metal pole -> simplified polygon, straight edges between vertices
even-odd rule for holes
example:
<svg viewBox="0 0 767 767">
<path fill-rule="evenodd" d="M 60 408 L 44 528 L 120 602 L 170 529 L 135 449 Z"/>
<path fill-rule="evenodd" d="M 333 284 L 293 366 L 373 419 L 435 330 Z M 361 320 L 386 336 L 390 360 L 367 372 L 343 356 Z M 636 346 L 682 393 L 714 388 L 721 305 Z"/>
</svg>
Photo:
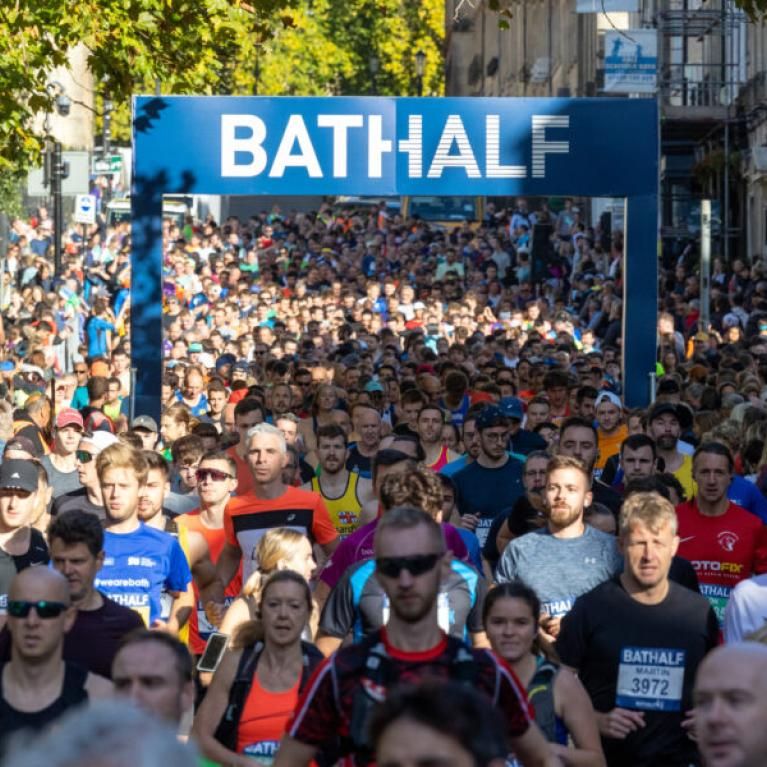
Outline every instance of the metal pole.
<svg viewBox="0 0 767 767">
<path fill-rule="evenodd" d="M 51 190 L 53 201 L 54 225 L 54 273 L 56 278 L 60 277 L 61 268 L 63 217 L 63 205 L 61 185 L 63 172 L 62 149 L 61 143 L 57 141 L 53 143 L 53 153 L 51 179 Z"/>
<path fill-rule="evenodd" d="M 137 369 L 134 367 L 130 367 L 130 385 L 129 408 L 129 423 L 132 424 L 134 420 L 135 416 L 136 378 Z"/>
<path fill-rule="evenodd" d="M 654 371 L 649 373 L 649 379 L 650 395 L 649 400 L 651 406 L 656 400 L 657 379 L 657 375 Z"/>
<path fill-rule="evenodd" d="M 707 332 L 710 324 L 710 278 L 711 256 L 711 200 L 706 199 L 701 201 L 701 247 L 700 270 L 700 316 L 699 329 Z"/>
<path fill-rule="evenodd" d="M 729 230 L 730 208 L 729 167 L 729 145 L 730 141 L 729 128 L 729 103 L 726 108 L 724 142 L 724 195 L 723 212 L 721 226 L 722 226 L 724 239 L 723 244 L 723 254 L 725 264 L 729 264 L 729 258 L 730 244 L 729 240 L 730 234 Z"/>
</svg>

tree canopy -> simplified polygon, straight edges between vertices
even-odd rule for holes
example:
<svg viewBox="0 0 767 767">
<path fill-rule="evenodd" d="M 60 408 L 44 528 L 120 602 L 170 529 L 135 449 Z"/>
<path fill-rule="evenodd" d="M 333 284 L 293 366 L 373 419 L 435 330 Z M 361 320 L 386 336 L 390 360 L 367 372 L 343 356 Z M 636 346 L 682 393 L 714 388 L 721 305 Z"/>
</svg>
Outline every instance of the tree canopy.
<svg viewBox="0 0 767 767">
<path fill-rule="evenodd" d="M 99 89 L 115 104 L 113 135 L 124 142 L 129 136 L 130 96 L 154 91 L 158 83 L 162 93 L 183 94 L 354 95 L 374 92 L 369 59 L 374 52 L 380 64 L 374 87 L 378 94 L 414 95 L 416 87 L 414 55 L 420 48 L 426 55 L 424 93 L 437 95 L 443 92 L 444 3 L 440 0 L 348 0 L 342 4 L 331 0 L 76 0 L 11 0 L 0 4 L 0 173 L 23 173 L 30 164 L 39 160 L 44 138 L 34 124 L 34 116 L 54 110 L 53 96 L 46 88 L 52 69 L 67 65 L 69 50 L 81 43 L 89 50 L 88 62 Z"/>
</svg>

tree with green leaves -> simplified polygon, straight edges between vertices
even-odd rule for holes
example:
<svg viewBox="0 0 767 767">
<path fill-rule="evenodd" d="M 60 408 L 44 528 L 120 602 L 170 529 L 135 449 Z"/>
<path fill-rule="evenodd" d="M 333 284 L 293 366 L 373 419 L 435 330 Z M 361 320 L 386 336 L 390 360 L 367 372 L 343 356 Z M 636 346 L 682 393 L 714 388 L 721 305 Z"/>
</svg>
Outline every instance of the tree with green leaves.
<svg viewBox="0 0 767 767">
<path fill-rule="evenodd" d="M 379 94 L 411 95 L 415 93 L 414 53 L 420 49 L 426 54 L 425 95 L 443 93 L 444 3 L 440 0 L 423 0 L 411 3 L 396 0 L 240 0 L 6 0 L 0 4 L 0 175 L 22 175 L 32 163 L 39 163 L 45 137 L 35 125 L 35 116 L 54 111 L 53 94 L 46 88 L 52 69 L 67 65 L 69 52 L 80 43 L 86 47 L 94 80 L 115 105 L 112 128 L 117 141 L 129 140 L 130 99 L 133 94 L 154 92 L 158 83 L 162 93 L 183 94 L 355 95 L 372 93 L 369 59 L 374 51 L 381 65 L 375 84 Z"/>
</svg>

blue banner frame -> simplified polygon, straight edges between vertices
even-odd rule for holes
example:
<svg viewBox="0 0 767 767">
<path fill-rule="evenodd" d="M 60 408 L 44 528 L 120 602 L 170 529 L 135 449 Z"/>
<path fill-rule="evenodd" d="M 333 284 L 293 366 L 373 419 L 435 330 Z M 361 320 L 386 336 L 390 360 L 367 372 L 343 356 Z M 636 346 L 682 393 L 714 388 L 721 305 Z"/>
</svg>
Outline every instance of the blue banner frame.
<svg viewBox="0 0 767 767">
<path fill-rule="evenodd" d="M 644 406 L 650 401 L 649 374 L 655 370 L 656 350 L 659 122 L 655 99 L 376 98 L 338 97 L 333 98 L 136 96 L 133 103 L 132 262 L 132 363 L 137 370 L 135 412 L 159 418 L 162 363 L 162 194 L 277 195 L 489 195 L 624 197 L 626 201 L 623 339 L 624 388 L 627 406 Z"/>
</svg>

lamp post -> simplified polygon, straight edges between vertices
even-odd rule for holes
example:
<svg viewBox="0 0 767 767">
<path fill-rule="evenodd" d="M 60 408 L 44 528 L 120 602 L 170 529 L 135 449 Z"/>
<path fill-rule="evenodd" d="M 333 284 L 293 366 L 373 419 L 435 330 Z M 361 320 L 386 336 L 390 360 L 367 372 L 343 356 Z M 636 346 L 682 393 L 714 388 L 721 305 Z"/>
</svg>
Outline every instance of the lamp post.
<svg viewBox="0 0 767 767">
<path fill-rule="evenodd" d="M 369 69 L 371 76 L 372 95 L 377 95 L 377 75 L 380 69 L 380 59 L 375 53 L 371 53 L 368 62 Z"/>
<path fill-rule="evenodd" d="M 423 97 L 423 83 L 426 55 L 421 49 L 415 55 L 415 64 L 417 79 L 417 93 L 418 97 Z"/>
<path fill-rule="evenodd" d="M 50 113 L 45 117 L 44 126 L 46 137 L 46 169 L 45 178 L 50 187 L 53 206 L 54 232 L 54 276 L 59 277 L 61 270 L 63 214 L 62 180 L 68 176 L 68 164 L 63 161 L 62 148 L 61 143 L 55 140 L 50 141 Z M 57 81 L 46 83 L 46 90 L 54 99 L 54 103 L 57 113 L 61 116 L 67 116 L 71 108 L 71 101 L 67 95 L 63 86 Z"/>
</svg>

